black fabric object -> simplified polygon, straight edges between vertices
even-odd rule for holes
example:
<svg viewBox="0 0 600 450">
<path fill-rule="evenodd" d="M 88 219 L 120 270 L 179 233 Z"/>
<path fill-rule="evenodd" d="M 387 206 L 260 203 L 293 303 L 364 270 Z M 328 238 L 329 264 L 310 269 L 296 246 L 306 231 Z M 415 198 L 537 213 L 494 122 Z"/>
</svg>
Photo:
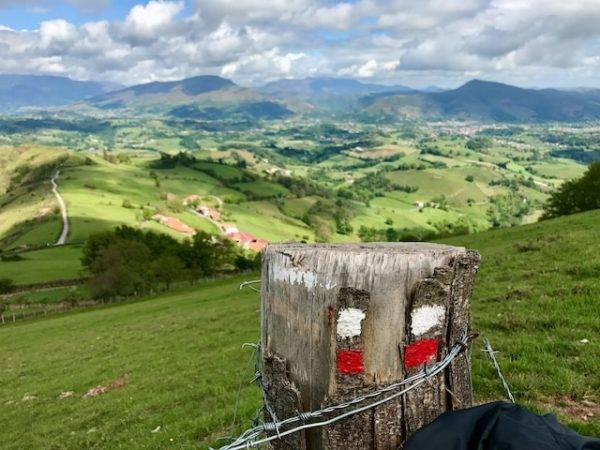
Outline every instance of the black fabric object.
<svg viewBox="0 0 600 450">
<path fill-rule="evenodd" d="M 582 436 L 565 426 L 560 424 L 552 414 L 541 416 L 536 415 L 519 405 L 503 402 L 494 402 L 467 409 L 443 413 L 435 421 L 419 430 L 406 444 L 405 450 L 600 450 L 600 439 Z"/>
</svg>

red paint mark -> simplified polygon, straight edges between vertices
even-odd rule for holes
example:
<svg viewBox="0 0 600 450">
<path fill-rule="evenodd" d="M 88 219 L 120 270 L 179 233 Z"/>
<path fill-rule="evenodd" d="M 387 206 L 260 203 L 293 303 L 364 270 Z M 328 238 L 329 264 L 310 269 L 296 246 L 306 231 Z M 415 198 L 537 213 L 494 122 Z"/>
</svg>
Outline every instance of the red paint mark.
<svg viewBox="0 0 600 450">
<path fill-rule="evenodd" d="M 424 364 L 425 364 L 431 360 L 436 358 L 438 350 L 438 340 L 434 339 L 424 339 L 412 343 L 405 347 L 404 354 L 404 367 L 407 369 Z"/>
<path fill-rule="evenodd" d="M 358 349 L 337 349 L 337 368 L 339 372 L 349 374 L 358 374 L 364 372 L 363 357 L 362 350 Z"/>
</svg>

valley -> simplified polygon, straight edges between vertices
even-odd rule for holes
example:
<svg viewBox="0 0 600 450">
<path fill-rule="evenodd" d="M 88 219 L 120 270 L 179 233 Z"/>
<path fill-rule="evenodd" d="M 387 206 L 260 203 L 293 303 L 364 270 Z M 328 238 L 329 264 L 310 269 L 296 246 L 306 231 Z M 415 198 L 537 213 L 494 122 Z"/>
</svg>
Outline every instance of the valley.
<svg viewBox="0 0 600 450">
<path fill-rule="evenodd" d="M 398 85 L 393 92 L 379 86 L 327 80 L 306 80 L 294 91 L 287 82 L 250 90 L 218 77 L 198 77 L 187 80 L 128 87 L 54 109 L 0 115 L 0 359 L 12 362 L 0 371 L 1 428 L 11 430 L 15 447 L 125 448 L 135 441 L 136 447 L 159 448 L 175 443 L 181 448 L 217 446 L 220 437 L 240 431 L 254 416 L 261 398 L 250 382 L 254 357 L 239 346 L 258 338 L 258 296 L 252 289 L 239 290 L 240 283 L 257 279 L 261 249 L 270 242 L 437 241 L 474 248 L 484 257 L 473 300 L 474 327 L 502 350 L 502 363 L 518 401 L 538 412 L 552 411 L 581 433 L 598 434 L 596 373 L 598 348 L 598 280 L 597 211 L 539 222 L 551 196 L 572 180 L 580 178 L 600 153 L 600 126 L 592 120 L 570 122 L 529 120 L 498 120 L 493 102 L 463 115 L 464 98 L 447 114 L 405 113 L 405 95 L 418 102 L 440 93 L 419 93 Z M 477 348 L 473 354 L 474 387 L 479 402 L 500 398 L 503 392 L 485 355 Z M 34 418 L 38 426 L 33 434 L 24 432 Z"/>
<path fill-rule="evenodd" d="M 421 240 L 430 237 L 477 232 L 492 227 L 510 226 L 535 221 L 548 194 L 563 181 L 581 175 L 586 166 L 561 153 L 571 136 L 596 136 L 595 127 L 566 130 L 560 127 L 520 126 L 490 127 L 451 123 L 373 127 L 357 123 L 315 123 L 294 120 L 263 122 L 257 127 L 234 131 L 223 124 L 220 131 L 194 129 L 189 124 L 173 123 L 159 119 L 117 119 L 96 123 L 94 133 L 84 132 L 86 119 L 60 119 L 63 126 L 31 128 L 30 132 L 1 132 L 4 177 L 1 214 L 0 244 L 7 255 L 34 250 L 39 251 L 59 241 L 62 222 L 60 205 L 52 193 L 51 178 L 60 165 L 60 191 L 68 209 L 68 240 L 74 258 L 88 235 L 123 224 L 164 233 L 184 240 L 193 229 L 214 233 L 246 235 L 244 246 L 256 241 L 280 241 Z M 193 210 L 197 208 L 212 209 L 219 214 L 218 222 Z M 0 275 L 14 271 L 9 267 L 16 262 L 0 262 Z M 193 208 L 185 200 L 194 197 Z"/>
</svg>

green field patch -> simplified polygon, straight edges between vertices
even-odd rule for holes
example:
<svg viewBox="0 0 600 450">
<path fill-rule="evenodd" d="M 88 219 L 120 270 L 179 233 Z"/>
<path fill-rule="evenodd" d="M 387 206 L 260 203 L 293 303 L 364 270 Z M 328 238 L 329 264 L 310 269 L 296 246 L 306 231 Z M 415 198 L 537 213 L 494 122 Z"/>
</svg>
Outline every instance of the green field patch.
<svg viewBox="0 0 600 450">
<path fill-rule="evenodd" d="M 51 247 L 44 249 L 33 251 L 23 252 L 19 254 L 21 259 L 16 261 L 0 261 L 0 278 L 9 278 L 14 280 L 16 284 L 28 284 L 41 283 L 54 280 L 63 279 L 71 279 L 80 278 L 82 269 L 80 261 L 81 255 L 81 248 L 76 246 L 64 246 L 60 247 Z"/>
<path fill-rule="evenodd" d="M 298 240 L 305 236 L 309 237 L 310 240 L 314 240 L 314 232 L 303 222 L 288 216 L 282 213 L 275 204 L 264 201 L 256 201 L 252 202 L 246 202 L 239 204 L 227 204 L 225 209 L 231 217 L 231 221 L 237 224 L 238 228 L 242 231 L 251 233 L 258 237 L 272 241 Z"/>
<path fill-rule="evenodd" d="M 392 182 L 403 185 L 417 186 L 418 190 L 407 197 L 414 202 L 419 201 L 424 202 L 432 200 L 443 195 L 450 203 L 459 204 L 465 204 L 469 198 L 475 201 L 484 201 L 488 198 L 476 184 L 469 182 L 464 178 L 467 176 L 461 173 L 462 168 L 458 169 L 440 169 L 418 170 L 399 171 L 389 172 L 388 177 Z"/>
<path fill-rule="evenodd" d="M 564 179 L 573 179 L 582 176 L 586 168 L 584 165 L 575 163 L 569 160 L 557 160 L 556 162 L 550 163 L 541 163 L 532 165 L 532 168 L 543 176 L 551 178 Z"/>
<path fill-rule="evenodd" d="M 245 173 L 240 169 L 232 166 L 210 162 L 202 161 L 195 164 L 195 168 L 206 173 L 211 176 L 220 180 L 232 183 L 243 181 L 245 177 Z"/>
<path fill-rule="evenodd" d="M 298 218 L 302 218 L 307 212 L 319 199 L 318 197 L 308 196 L 309 197 L 293 198 L 286 198 L 281 201 L 281 210 L 287 215 L 291 217 Z"/>
<path fill-rule="evenodd" d="M 281 185 L 262 180 L 255 180 L 255 181 L 244 183 L 238 183 L 233 186 L 238 190 L 242 192 L 251 198 L 257 198 L 255 199 L 263 198 L 280 197 L 286 195 L 289 191 L 288 189 Z"/>
<path fill-rule="evenodd" d="M 203 231 L 212 234 L 218 234 L 220 231 L 216 225 L 208 219 L 202 216 L 200 216 L 190 211 L 185 211 L 182 213 L 174 214 L 174 217 L 176 217 L 184 223 L 189 226 L 194 228 L 199 231 Z"/>
</svg>

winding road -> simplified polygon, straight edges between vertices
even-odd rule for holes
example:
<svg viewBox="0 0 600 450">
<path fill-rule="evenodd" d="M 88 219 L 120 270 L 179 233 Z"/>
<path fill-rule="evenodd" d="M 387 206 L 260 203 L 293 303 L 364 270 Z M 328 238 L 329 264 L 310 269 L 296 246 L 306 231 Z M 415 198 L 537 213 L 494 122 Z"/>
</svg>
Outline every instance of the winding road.
<svg viewBox="0 0 600 450">
<path fill-rule="evenodd" d="M 66 204 L 58 189 L 57 179 L 58 179 L 60 172 L 58 168 L 50 180 L 52 185 L 52 191 L 56 198 L 59 204 L 62 218 L 62 222 L 63 224 L 61 233 L 55 245 L 58 246 L 65 245 L 69 231 L 69 225 L 67 209 Z"/>
</svg>

